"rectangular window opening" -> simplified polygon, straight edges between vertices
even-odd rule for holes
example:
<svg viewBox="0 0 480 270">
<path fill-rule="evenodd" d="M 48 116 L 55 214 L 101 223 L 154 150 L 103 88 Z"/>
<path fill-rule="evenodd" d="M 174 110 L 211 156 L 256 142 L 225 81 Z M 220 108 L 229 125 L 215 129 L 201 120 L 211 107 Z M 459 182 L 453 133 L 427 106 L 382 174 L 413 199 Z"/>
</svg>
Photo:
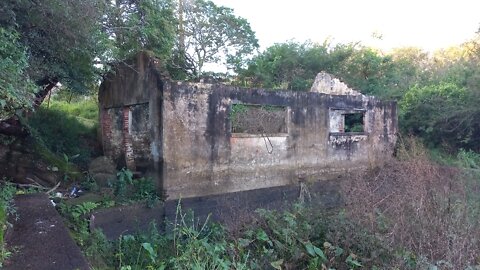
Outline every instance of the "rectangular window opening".
<svg viewBox="0 0 480 270">
<path fill-rule="evenodd" d="M 239 104 L 238 104 L 232 104 L 229 117 L 231 125 L 231 133 L 262 135 L 283 134 L 287 133 L 287 107 L 282 106 L 270 105 Z"/>
<path fill-rule="evenodd" d="M 358 109 L 329 109 L 329 119 L 330 133 L 337 133 L 341 134 L 350 133 L 365 133 L 365 111 Z"/>
<path fill-rule="evenodd" d="M 364 116 L 363 112 L 358 112 L 360 113 L 348 113 L 344 114 L 344 131 L 345 133 L 356 132 L 364 132 Z"/>
</svg>

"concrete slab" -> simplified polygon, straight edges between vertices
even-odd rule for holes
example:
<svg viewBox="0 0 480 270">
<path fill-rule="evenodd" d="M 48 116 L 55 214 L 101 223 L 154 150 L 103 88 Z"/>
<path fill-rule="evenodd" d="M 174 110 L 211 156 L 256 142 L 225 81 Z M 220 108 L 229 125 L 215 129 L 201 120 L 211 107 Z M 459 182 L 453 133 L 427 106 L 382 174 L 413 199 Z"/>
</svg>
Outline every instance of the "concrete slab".
<svg viewBox="0 0 480 270">
<path fill-rule="evenodd" d="M 146 207 L 144 202 L 138 204 L 114 207 L 105 209 L 101 209 L 93 212 L 90 218 L 90 230 L 101 229 L 105 235 L 109 240 L 116 240 L 119 236 L 148 230 L 152 222 L 155 222 L 159 230 L 163 230 L 164 212 L 163 204 L 160 204 L 151 208 Z"/>
<path fill-rule="evenodd" d="M 11 218 L 10 222 L 13 224 L 13 228 L 7 232 L 6 241 L 8 248 L 17 250 L 13 255 L 5 264 L 3 269 L 8 270 L 27 270 L 31 269 L 40 270 L 53 270 L 57 269 L 68 270 L 86 270 L 90 268 L 81 251 L 69 234 L 68 230 L 65 226 L 60 215 L 54 208 L 46 194 L 38 193 L 39 194 L 20 195 L 15 198 L 15 204 L 17 208 L 18 219 Z"/>
<path fill-rule="evenodd" d="M 299 185 L 285 186 L 245 191 L 177 200 L 169 200 L 153 208 L 145 208 L 144 203 L 133 205 L 116 207 L 94 211 L 91 217 L 91 229 L 101 229 L 109 240 L 116 240 L 121 235 L 130 234 L 148 229 L 151 221 L 155 221 L 161 231 L 172 229 L 172 224 L 176 217 L 177 206 L 180 202 L 182 213 L 193 210 L 195 222 L 202 223 L 207 219 L 219 222 L 229 228 L 234 230 L 246 223 L 255 216 L 254 211 L 259 208 L 280 210 L 299 199 L 301 189 Z M 319 181 L 307 186 L 311 204 L 326 208 L 341 206 L 343 202 L 340 192 L 340 179 L 328 181 Z"/>
</svg>

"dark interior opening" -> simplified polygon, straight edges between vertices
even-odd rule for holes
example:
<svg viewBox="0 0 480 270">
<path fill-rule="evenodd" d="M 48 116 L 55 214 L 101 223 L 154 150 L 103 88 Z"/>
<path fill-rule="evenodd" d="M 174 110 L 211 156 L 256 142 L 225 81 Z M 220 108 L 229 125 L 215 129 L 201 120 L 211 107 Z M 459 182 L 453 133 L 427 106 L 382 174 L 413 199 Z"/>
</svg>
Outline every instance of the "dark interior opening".
<svg viewBox="0 0 480 270">
<path fill-rule="evenodd" d="M 364 132 L 364 116 L 363 112 L 358 112 L 360 113 L 350 113 L 344 114 L 344 119 L 345 123 L 344 128 L 344 132 Z"/>
</svg>

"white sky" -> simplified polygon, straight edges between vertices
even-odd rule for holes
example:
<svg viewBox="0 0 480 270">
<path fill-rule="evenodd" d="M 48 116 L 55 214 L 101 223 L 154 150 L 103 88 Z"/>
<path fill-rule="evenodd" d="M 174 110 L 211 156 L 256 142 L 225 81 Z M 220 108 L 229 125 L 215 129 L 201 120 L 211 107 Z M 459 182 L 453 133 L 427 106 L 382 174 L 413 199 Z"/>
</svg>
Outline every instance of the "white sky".
<svg viewBox="0 0 480 270">
<path fill-rule="evenodd" d="M 343 43 L 360 41 L 365 45 L 376 47 L 387 51 L 393 48 L 407 46 L 415 46 L 430 51 L 459 44 L 473 38 L 480 25 L 480 0 L 330 0 L 212 0 L 218 5 L 226 6 L 234 9 L 235 14 L 248 20 L 258 39 L 262 50 L 275 43 L 282 42 L 292 39 L 299 42 L 309 40 L 320 43 L 329 37 L 335 43 Z M 382 41 L 371 37 L 375 31 L 383 36 Z"/>
</svg>

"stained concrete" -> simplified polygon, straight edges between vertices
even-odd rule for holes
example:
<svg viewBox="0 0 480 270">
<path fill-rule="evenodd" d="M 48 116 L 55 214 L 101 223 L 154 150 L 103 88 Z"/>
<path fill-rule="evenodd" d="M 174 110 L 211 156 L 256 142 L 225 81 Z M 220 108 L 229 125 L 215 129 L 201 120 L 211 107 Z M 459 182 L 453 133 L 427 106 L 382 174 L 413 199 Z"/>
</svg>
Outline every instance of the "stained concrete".
<svg viewBox="0 0 480 270">
<path fill-rule="evenodd" d="M 156 60 L 141 52 L 128 64 L 120 64 L 102 85 L 99 94 L 103 146 L 105 154 L 113 159 L 119 167 L 126 166 L 133 170 L 142 171 L 153 178 L 159 189 L 169 200 L 200 197 L 298 184 L 302 181 L 322 181 L 335 179 L 349 171 L 375 165 L 392 155 L 396 139 L 397 125 L 396 103 L 363 95 L 328 75 L 320 74 L 311 91 L 297 92 L 284 90 L 248 89 L 218 84 L 192 83 L 177 82 L 169 79 Z M 242 133 L 232 132 L 232 107 L 238 104 L 261 106 L 275 106 L 285 108 L 285 127 L 280 135 L 266 132 Z M 363 132 L 345 132 L 345 113 L 362 112 L 364 125 Z M 264 121 L 260 116 L 255 121 Z"/>
<path fill-rule="evenodd" d="M 169 200 L 162 204 L 149 209 L 143 204 L 116 207 L 95 211 L 92 215 L 91 229 L 101 229 L 109 240 L 115 240 L 122 235 L 146 231 L 154 221 L 160 231 L 171 230 L 175 221 L 180 219 L 179 210 L 183 215 L 192 211 L 194 222 L 202 224 L 207 220 L 218 222 L 229 229 L 236 230 L 240 226 L 249 222 L 256 215 L 255 210 L 259 208 L 275 210 L 280 210 L 303 197 L 305 202 L 323 208 L 340 207 L 344 204 L 340 192 L 340 182 L 346 180 L 337 179 L 329 181 L 320 181 L 309 184 L 293 185 L 243 191 L 223 194 L 173 200 Z M 187 222 L 192 222 L 189 217 Z"/>
<path fill-rule="evenodd" d="M 53 270 L 57 269 L 68 270 L 86 270 L 90 268 L 82 253 L 71 237 L 60 216 L 51 203 L 47 195 L 42 193 L 16 196 L 14 202 L 17 209 L 18 220 L 14 216 L 10 216 L 9 222 L 13 224 L 13 229 L 7 230 L 6 241 L 8 250 L 14 250 L 13 254 L 4 264 L 3 270 Z"/>
</svg>

